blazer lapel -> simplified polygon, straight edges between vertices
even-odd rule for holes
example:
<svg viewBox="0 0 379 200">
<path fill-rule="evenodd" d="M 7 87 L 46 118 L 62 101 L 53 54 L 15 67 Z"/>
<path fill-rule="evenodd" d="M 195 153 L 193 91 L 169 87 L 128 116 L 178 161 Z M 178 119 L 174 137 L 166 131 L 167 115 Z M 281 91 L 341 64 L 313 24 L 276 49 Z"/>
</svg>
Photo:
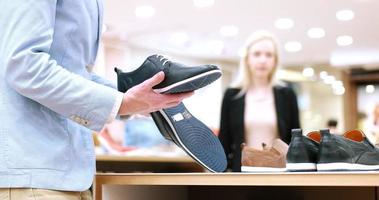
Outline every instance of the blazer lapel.
<svg viewBox="0 0 379 200">
<path fill-rule="evenodd" d="M 284 103 L 282 98 L 280 98 L 284 95 L 280 94 L 281 92 L 280 88 L 277 87 L 279 86 L 275 86 L 273 87 L 275 106 L 276 115 L 278 127 L 278 133 L 281 138 L 283 138 L 282 132 L 283 134 L 283 129 L 285 126 L 285 120 L 283 115 L 285 111 L 284 110 L 285 108 L 283 104 Z"/>
<path fill-rule="evenodd" d="M 245 130 L 244 122 L 245 108 L 245 99 L 246 95 L 244 93 L 242 96 L 237 99 L 236 98 L 235 109 L 236 112 L 234 113 L 236 118 L 236 123 L 239 123 L 235 126 L 238 127 L 240 127 L 240 130 L 236 131 L 236 139 L 238 139 L 238 144 L 236 145 L 240 145 L 245 139 L 245 134 L 244 136 Z"/>
</svg>

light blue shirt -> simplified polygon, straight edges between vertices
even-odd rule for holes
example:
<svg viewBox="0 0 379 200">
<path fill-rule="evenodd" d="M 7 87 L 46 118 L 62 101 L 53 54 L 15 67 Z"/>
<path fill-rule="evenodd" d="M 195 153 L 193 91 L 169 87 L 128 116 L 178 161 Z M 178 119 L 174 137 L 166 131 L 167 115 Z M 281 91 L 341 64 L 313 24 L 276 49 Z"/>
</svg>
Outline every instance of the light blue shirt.
<svg viewBox="0 0 379 200">
<path fill-rule="evenodd" d="M 94 63 L 99 45 L 99 36 L 101 32 L 102 16 L 102 0 L 0 0 L 0 157 L 0 188 L 9 187 L 26 187 L 76 191 L 82 191 L 88 189 L 92 183 L 95 170 L 95 158 L 91 130 L 99 131 L 106 122 L 116 101 L 116 96 L 120 94 L 116 89 L 109 87 L 110 83 L 88 72 L 87 68 Z"/>
</svg>

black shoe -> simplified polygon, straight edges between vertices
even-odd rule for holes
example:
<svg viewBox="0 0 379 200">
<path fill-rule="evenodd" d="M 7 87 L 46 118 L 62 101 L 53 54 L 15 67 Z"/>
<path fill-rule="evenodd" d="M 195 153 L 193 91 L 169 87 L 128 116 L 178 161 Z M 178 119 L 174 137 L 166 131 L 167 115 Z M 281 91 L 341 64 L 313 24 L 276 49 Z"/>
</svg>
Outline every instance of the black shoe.
<svg viewBox="0 0 379 200">
<path fill-rule="evenodd" d="M 328 129 L 324 129 L 326 130 L 321 130 L 321 138 L 319 154 L 319 160 L 317 166 L 318 171 L 335 171 L 358 170 L 360 171 L 365 170 L 371 171 L 372 170 L 379 170 L 379 149 L 370 143 L 362 131 L 356 130 L 346 132 L 343 136 L 331 134 Z"/>
<path fill-rule="evenodd" d="M 151 113 L 152 118 L 163 136 L 167 139 L 172 141 L 186 152 L 190 156 L 201 165 L 212 172 L 221 172 L 225 171 L 227 164 L 225 152 L 217 136 L 204 124 L 193 116 L 191 114 L 186 108 L 183 103 L 171 108 L 164 109 Z M 130 73 L 122 73 L 116 69 L 118 76 L 118 91 L 125 92 L 130 88 L 141 83 L 161 70 L 155 71 L 154 70 L 155 65 L 153 65 L 151 59 L 155 60 L 155 59 L 160 57 L 150 56 L 140 68 Z M 188 84 L 184 84 L 166 91 L 166 93 L 170 93 L 190 91 L 193 89 L 193 84 L 189 84 L 188 87 L 183 87 Z M 169 75 L 166 74 L 166 80 L 170 77 L 180 82 L 180 79 L 177 79 L 174 70 L 166 69 Z M 182 74 L 187 70 L 183 69 L 179 70 L 182 77 L 189 77 L 189 75 Z M 215 75 L 211 75 L 209 79 L 214 80 Z M 196 70 L 187 71 L 187 72 L 191 74 Z M 216 79 L 221 75 L 220 73 Z M 200 85 L 205 86 L 205 84 L 201 84 Z M 149 65 L 152 69 L 149 69 Z"/>
<path fill-rule="evenodd" d="M 316 166 L 319 149 L 320 133 L 316 131 L 308 133 L 307 136 L 303 136 L 301 129 L 291 129 L 292 136 L 286 158 L 288 163 L 286 165 L 287 171 L 316 171 Z"/>
<path fill-rule="evenodd" d="M 203 87 L 213 82 L 219 78 L 222 74 L 220 69 L 216 66 L 212 65 L 188 66 L 175 62 L 169 60 L 160 55 L 153 55 L 148 57 L 140 67 L 133 71 L 125 73 L 120 70 L 116 68 L 115 69 L 118 79 L 118 88 L 120 92 L 125 92 L 132 86 L 136 85 L 136 83 L 140 83 L 156 74 L 162 70 L 165 74 L 165 79 L 160 84 L 156 85 L 153 89 L 158 93 L 176 93 L 193 91 Z"/>
<path fill-rule="evenodd" d="M 152 118 L 160 131 L 165 138 L 174 142 L 178 146 L 182 148 L 185 152 L 205 168 L 212 172 L 221 172 L 225 171 L 227 164 L 226 156 L 223 148 L 217 136 L 205 125 L 191 114 L 186 108 L 182 102 L 179 105 L 171 108 L 159 110 L 159 111 L 151 113 Z"/>
</svg>

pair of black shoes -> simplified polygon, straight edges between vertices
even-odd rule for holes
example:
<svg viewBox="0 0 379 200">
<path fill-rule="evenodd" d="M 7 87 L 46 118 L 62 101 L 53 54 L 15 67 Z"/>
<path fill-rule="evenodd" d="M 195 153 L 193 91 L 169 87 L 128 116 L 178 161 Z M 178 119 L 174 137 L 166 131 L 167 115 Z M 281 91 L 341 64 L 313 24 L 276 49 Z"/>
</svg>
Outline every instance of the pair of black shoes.
<svg viewBox="0 0 379 200">
<path fill-rule="evenodd" d="M 174 143 L 181 148 L 190 156 L 205 168 L 212 172 L 223 172 L 226 168 L 227 163 L 225 154 L 222 146 L 216 135 L 205 125 L 191 114 L 186 108 L 182 102 L 178 105 L 170 108 L 164 109 L 151 113 L 152 118 L 163 136 Z M 167 94 L 177 93 L 193 91 L 203 87 L 217 80 L 221 75 L 221 70 L 217 67 L 213 65 L 204 65 L 192 67 L 186 66 L 177 62 L 173 62 L 159 55 L 153 55 L 148 57 L 140 67 L 133 71 L 126 73 L 116 68 L 118 83 L 118 91 L 125 92 L 132 87 L 139 84 L 155 75 L 162 70 L 165 74 L 165 79 L 153 88 L 155 92 Z"/>
<path fill-rule="evenodd" d="M 366 171 L 379 170 L 379 149 L 370 142 L 362 131 L 358 130 L 352 130 L 340 135 L 331 134 L 328 129 L 325 129 L 318 131 L 311 132 L 304 136 L 301 129 L 292 129 L 292 136 L 287 155 L 287 170 L 291 171 Z"/>
</svg>

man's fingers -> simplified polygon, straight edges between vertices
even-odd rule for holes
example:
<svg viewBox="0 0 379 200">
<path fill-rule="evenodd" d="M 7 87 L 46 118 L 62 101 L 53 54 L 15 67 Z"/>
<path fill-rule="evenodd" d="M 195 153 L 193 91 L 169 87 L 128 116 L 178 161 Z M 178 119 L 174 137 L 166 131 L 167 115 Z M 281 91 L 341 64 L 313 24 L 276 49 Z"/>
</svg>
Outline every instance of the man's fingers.
<svg viewBox="0 0 379 200">
<path fill-rule="evenodd" d="M 146 86 L 151 88 L 156 85 L 160 83 L 164 80 L 165 76 L 164 72 L 162 71 L 156 74 L 152 77 L 151 78 L 144 81 L 143 84 L 146 85 Z"/>
<path fill-rule="evenodd" d="M 165 108 L 172 107 L 176 106 L 182 102 L 182 100 L 193 95 L 195 93 L 193 92 L 188 92 L 184 93 L 170 94 L 165 95 L 166 97 L 166 99 L 162 101 L 167 102 L 165 105 Z"/>
<path fill-rule="evenodd" d="M 179 105 L 181 101 L 176 101 L 178 102 L 173 102 L 166 104 L 165 108 L 168 108 L 173 107 Z"/>
</svg>

